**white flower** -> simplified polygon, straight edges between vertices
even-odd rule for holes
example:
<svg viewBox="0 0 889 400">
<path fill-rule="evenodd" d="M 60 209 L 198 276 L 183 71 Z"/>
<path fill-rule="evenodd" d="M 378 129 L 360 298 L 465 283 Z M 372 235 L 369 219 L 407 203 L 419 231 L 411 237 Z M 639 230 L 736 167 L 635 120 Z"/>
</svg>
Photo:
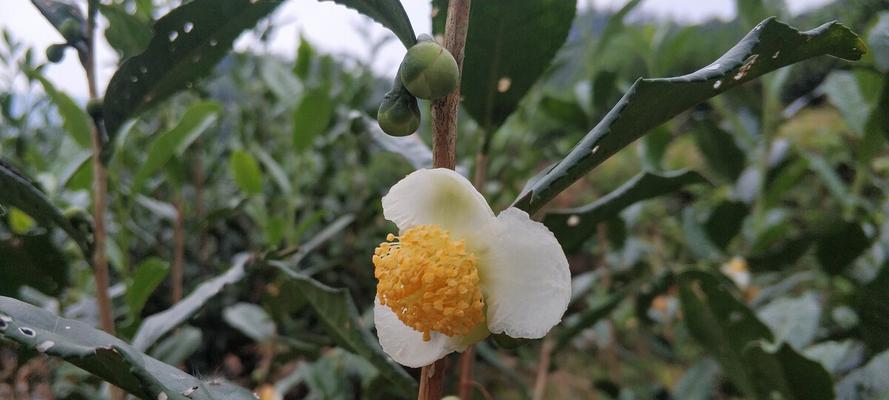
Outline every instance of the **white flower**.
<svg viewBox="0 0 889 400">
<path fill-rule="evenodd" d="M 495 216 L 485 199 L 464 177 L 449 169 L 424 169 L 412 173 L 393 186 L 382 200 L 384 216 L 399 227 L 399 236 L 390 234 L 376 250 L 373 259 L 378 282 L 374 314 L 377 333 L 384 351 L 401 364 L 412 368 L 427 365 L 454 351 L 459 351 L 493 333 L 504 333 L 515 338 L 541 338 L 561 320 L 570 300 L 571 286 L 567 259 L 555 236 L 541 223 L 531 220 L 527 212 L 512 207 Z"/>
</svg>

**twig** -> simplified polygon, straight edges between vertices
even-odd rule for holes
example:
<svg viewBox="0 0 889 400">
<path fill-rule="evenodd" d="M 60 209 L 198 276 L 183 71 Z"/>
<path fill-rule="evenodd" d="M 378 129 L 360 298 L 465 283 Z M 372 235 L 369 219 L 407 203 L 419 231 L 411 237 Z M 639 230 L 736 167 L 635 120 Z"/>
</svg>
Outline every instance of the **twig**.
<svg viewBox="0 0 889 400">
<path fill-rule="evenodd" d="M 456 133 L 460 95 L 460 88 L 458 83 L 456 90 L 442 99 L 434 101 L 432 105 L 433 153 L 433 167 L 454 169 L 456 165 Z M 468 28 L 471 0 L 450 0 L 444 34 L 444 47 L 453 55 L 462 74 L 465 41 Z M 440 400 L 442 396 L 442 390 L 446 359 L 444 358 L 422 368 L 420 380 L 420 390 L 418 394 L 418 400 Z"/>
<path fill-rule="evenodd" d="M 92 161 L 94 176 L 94 248 L 92 264 L 95 270 L 96 294 L 102 329 L 114 336 L 115 329 L 108 290 L 109 284 L 109 273 L 106 255 L 106 247 L 107 235 L 105 223 L 105 214 L 107 207 L 107 171 L 101 160 L 101 155 L 103 143 L 101 135 L 101 125 L 94 119 L 91 128 Z M 90 99 L 97 100 L 98 96 L 95 62 L 95 34 L 97 7 L 95 1 L 91 0 L 88 5 L 88 12 L 86 36 L 86 52 L 80 57 L 87 77 Z"/>
<path fill-rule="evenodd" d="M 176 217 L 174 227 L 174 254 L 171 272 L 171 298 L 172 304 L 176 304 L 182 299 L 183 293 L 183 284 L 184 254 L 185 250 L 184 203 L 181 192 L 176 195 L 175 203 Z"/>
<path fill-rule="evenodd" d="M 470 400 L 472 396 L 472 391 L 473 383 L 482 386 L 472 379 L 472 372 L 475 355 L 475 349 L 473 345 L 470 345 L 461 355 L 459 361 L 460 374 L 459 379 L 459 398 L 462 400 Z"/>
<path fill-rule="evenodd" d="M 544 399 L 546 386 L 550 364 L 551 353 L 553 348 L 553 344 L 551 339 L 547 337 L 543 342 L 541 348 L 539 361 L 533 396 L 533 400 L 540 400 Z"/>
</svg>

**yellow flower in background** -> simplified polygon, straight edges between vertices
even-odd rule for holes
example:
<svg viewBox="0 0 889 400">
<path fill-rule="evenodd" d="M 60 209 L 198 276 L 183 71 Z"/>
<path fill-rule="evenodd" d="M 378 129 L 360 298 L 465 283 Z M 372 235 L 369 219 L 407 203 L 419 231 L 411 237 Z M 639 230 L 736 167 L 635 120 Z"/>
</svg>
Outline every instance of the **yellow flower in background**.
<svg viewBox="0 0 889 400">
<path fill-rule="evenodd" d="M 394 185 L 382 201 L 385 218 L 395 223 L 399 229 L 399 235 L 392 234 L 374 251 L 373 262 L 378 283 L 374 314 L 378 337 L 385 352 L 402 365 L 416 367 L 427 365 L 452 352 L 461 350 L 493 333 L 503 333 L 515 338 L 540 338 L 559 322 L 567 308 L 571 296 L 570 275 L 566 256 L 553 234 L 541 223 L 531 220 L 527 212 L 512 207 L 495 216 L 485 199 L 464 177 L 449 169 L 423 169 L 412 173 Z"/>
</svg>

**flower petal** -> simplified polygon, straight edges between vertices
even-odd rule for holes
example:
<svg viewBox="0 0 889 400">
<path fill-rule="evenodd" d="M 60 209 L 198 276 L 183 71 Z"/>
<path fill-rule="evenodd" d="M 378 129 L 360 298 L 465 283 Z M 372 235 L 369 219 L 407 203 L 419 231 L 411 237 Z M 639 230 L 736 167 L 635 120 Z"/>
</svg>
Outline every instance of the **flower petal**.
<svg viewBox="0 0 889 400">
<path fill-rule="evenodd" d="M 494 220 L 494 214 L 484 198 L 472 185 L 468 180 L 453 170 L 441 168 L 437 169 L 421 169 L 410 174 L 394 185 L 382 200 L 383 210 L 385 218 L 395 223 L 402 232 L 415 225 L 434 224 L 439 226 L 460 238 L 464 238 Z"/>
<path fill-rule="evenodd" d="M 377 298 L 374 308 L 374 318 L 378 337 L 383 350 L 398 363 L 408 367 L 417 368 L 428 365 L 452 352 L 464 349 L 466 346 L 460 344 L 460 337 L 451 337 L 432 331 L 430 341 L 423 341 L 423 334 L 405 325 L 389 307 L 381 304 Z"/>
<path fill-rule="evenodd" d="M 479 268 L 481 288 L 487 305 L 487 324 L 492 333 L 503 333 L 518 338 L 541 338 L 559 322 L 567 308 L 571 294 L 571 279 L 567 259 L 555 236 L 541 223 L 531 220 L 526 212 L 513 207 L 499 213 L 495 223 L 490 225 L 483 234 L 475 237 L 481 249 L 479 253 Z"/>
</svg>

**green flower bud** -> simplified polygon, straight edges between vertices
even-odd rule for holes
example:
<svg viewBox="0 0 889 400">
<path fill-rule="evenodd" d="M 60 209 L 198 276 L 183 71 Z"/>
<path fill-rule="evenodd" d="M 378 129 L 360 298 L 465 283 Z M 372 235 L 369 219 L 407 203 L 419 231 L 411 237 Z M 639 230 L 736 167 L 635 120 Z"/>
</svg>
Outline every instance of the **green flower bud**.
<svg viewBox="0 0 889 400">
<path fill-rule="evenodd" d="M 420 112 L 416 98 L 406 91 L 396 88 L 386 94 L 378 110 L 377 119 L 379 124 L 383 131 L 392 136 L 406 136 L 412 134 L 418 129 L 420 120 Z"/>
<path fill-rule="evenodd" d="M 46 48 L 45 54 L 49 62 L 54 63 L 59 63 L 64 57 L 67 44 L 52 44 Z"/>
<path fill-rule="evenodd" d="M 84 34 L 82 25 L 83 24 L 72 18 L 68 18 L 62 22 L 62 23 L 59 27 L 59 31 L 68 43 L 73 43 L 81 40 L 84 38 Z"/>
<path fill-rule="evenodd" d="M 430 100 L 437 99 L 445 96 L 456 89 L 459 81 L 459 70 L 455 59 L 447 50 L 437 43 L 431 40 L 426 40 L 418 43 L 409 49 L 400 67 L 400 79 L 409 92 L 419 98 Z"/>
</svg>

